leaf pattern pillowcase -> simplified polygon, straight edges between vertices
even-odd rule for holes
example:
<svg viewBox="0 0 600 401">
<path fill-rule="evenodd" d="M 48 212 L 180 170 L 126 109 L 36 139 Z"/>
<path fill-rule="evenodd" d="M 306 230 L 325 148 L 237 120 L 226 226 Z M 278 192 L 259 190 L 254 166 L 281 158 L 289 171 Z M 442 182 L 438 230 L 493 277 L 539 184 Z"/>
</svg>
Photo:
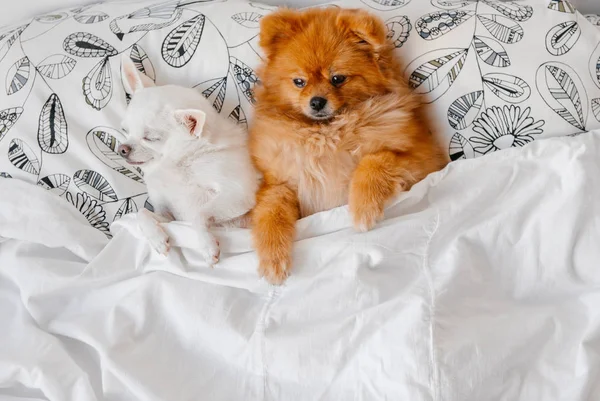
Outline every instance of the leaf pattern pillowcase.
<svg viewBox="0 0 600 401">
<path fill-rule="evenodd" d="M 244 1 L 176 0 L 143 0 L 113 3 L 107 2 L 56 11 L 8 28 L 0 29 L 0 178 L 22 179 L 38 185 L 61 197 L 83 214 L 92 226 L 110 236 L 110 223 L 143 207 L 150 207 L 141 171 L 123 161 L 115 152 L 122 138 L 118 127 L 129 98 L 121 82 L 120 57 L 126 53 L 138 68 L 158 84 L 176 84 L 197 88 L 222 115 L 246 126 L 252 118 L 254 99 L 252 90 L 258 79 L 253 71 L 261 60 L 257 40 L 260 19 L 276 8 Z M 342 0 L 331 5 L 367 8 L 385 20 L 389 35 L 404 63 L 403 71 L 411 87 L 428 103 L 434 127 L 445 140 L 450 159 L 471 158 L 508 147 L 521 146 L 542 137 L 573 134 L 600 127 L 600 33 L 566 1 L 531 0 L 512 2 L 487 0 Z"/>
</svg>

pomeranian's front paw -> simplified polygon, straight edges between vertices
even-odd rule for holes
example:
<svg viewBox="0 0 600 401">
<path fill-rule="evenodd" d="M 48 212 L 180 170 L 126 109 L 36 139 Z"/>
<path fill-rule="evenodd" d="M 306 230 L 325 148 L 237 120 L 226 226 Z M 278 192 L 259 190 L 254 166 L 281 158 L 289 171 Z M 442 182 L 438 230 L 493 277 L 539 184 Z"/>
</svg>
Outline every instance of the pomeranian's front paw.
<svg viewBox="0 0 600 401">
<path fill-rule="evenodd" d="M 147 239 L 153 249 L 158 253 L 166 257 L 170 250 L 170 246 L 169 237 L 162 227 L 161 228 L 157 223 L 154 230 L 150 233 L 146 232 Z"/>
<path fill-rule="evenodd" d="M 205 261 L 212 267 L 219 262 L 220 256 L 220 244 L 216 238 L 213 237 L 209 239 L 207 246 L 206 244 L 201 251 L 201 254 Z"/>
<path fill-rule="evenodd" d="M 374 203 L 365 202 L 351 201 L 349 206 L 355 230 L 359 232 L 366 232 L 372 229 L 379 221 L 383 220 L 384 214 L 384 208 Z"/>
<path fill-rule="evenodd" d="M 291 265 L 290 261 L 282 258 L 268 258 L 260 261 L 258 271 L 260 276 L 265 278 L 265 280 L 271 284 L 276 285 L 282 285 L 287 278 L 289 274 L 289 269 Z"/>
</svg>

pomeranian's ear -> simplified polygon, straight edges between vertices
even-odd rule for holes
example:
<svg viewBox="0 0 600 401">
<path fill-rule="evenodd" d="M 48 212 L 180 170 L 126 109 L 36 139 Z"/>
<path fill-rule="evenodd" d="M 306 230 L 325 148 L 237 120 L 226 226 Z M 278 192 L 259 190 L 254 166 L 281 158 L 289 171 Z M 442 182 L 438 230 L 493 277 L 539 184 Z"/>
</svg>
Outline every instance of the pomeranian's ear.
<svg viewBox="0 0 600 401">
<path fill-rule="evenodd" d="M 183 110 L 178 110 L 174 112 L 176 120 L 181 124 L 185 126 L 191 135 L 198 137 L 201 137 L 206 120 L 206 115 L 203 111 L 195 109 L 185 109 Z"/>
<path fill-rule="evenodd" d="M 300 31 L 302 26 L 302 14 L 297 11 L 285 8 L 281 9 L 262 18 L 260 22 L 260 29 L 259 44 L 269 59 L 278 49 L 286 41 Z"/>
<path fill-rule="evenodd" d="M 154 82 L 147 76 L 139 71 L 129 56 L 127 52 L 122 55 L 121 60 L 121 71 L 123 79 L 123 82 L 126 92 L 132 95 L 136 92 L 143 88 L 155 86 Z"/>
<path fill-rule="evenodd" d="M 348 9 L 340 12 L 337 18 L 337 25 L 343 30 L 351 31 L 355 35 L 357 44 L 365 44 L 371 46 L 376 54 L 387 47 L 387 31 L 382 20 L 366 11 L 357 9 Z"/>
</svg>

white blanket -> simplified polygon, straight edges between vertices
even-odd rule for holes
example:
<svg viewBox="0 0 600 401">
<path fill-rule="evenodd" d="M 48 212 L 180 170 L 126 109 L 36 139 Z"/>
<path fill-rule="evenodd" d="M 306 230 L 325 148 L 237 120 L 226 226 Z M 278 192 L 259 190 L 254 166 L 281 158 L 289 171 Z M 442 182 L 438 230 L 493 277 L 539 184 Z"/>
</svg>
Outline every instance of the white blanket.
<svg viewBox="0 0 600 401">
<path fill-rule="evenodd" d="M 109 243 L 67 203 L 42 189 L 9 179 L 0 179 L 0 259 L 0 399 L 74 401 L 103 400 L 299 401 L 336 400 L 478 401 L 497 400 L 600 400 L 600 131 L 569 138 L 548 139 L 478 159 L 457 162 L 414 187 L 389 208 L 386 220 L 369 233 L 356 235 L 350 228 L 346 207 L 308 217 L 298 224 L 294 272 L 284 287 L 274 288 L 259 280 L 247 230 L 219 232 L 225 257 L 213 271 L 200 264 L 191 230 L 184 222 L 167 225 L 176 245 L 167 259 L 154 255 L 137 233 L 133 218 L 127 216 L 113 228 L 114 238 Z"/>
</svg>

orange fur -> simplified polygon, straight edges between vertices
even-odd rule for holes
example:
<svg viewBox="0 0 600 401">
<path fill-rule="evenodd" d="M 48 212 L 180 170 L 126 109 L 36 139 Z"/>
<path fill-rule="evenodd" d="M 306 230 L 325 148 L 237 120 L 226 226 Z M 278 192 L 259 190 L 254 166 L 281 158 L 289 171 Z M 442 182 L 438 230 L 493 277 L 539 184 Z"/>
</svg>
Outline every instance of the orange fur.
<svg viewBox="0 0 600 401">
<path fill-rule="evenodd" d="M 328 8 L 303 11 L 281 10 L 262 19 L 260 41 L 267 58 L 259 73 L 262 84 L 257 90 L 257 103 L 255 121 L 250 131 L 249 145 L 254 163 L 265 177 L 257 198 L 257 205 L 252 213 L 253 235 L 259 258 L 260 272 L 271 283 L 281 284 L 289 274 L 295 222 L 299 218 L 348 203 L 356 230 L 370 230 L 382 216 L 387 201 L 400 191 L 408 189 L 431 172 L 443 168 L 447 161 L 421 117 L 421 106 L 400 75 L 399 61 L 393 56 L 393 47 L 386 39 L 386 31 L 382 22 L 365 11 Z M 324 97 L 333 111 L 332 117 L 325 121 L 312 119 L 307 111 L 309 100 L 315 96 Z M 342 85 L 334 86 L 330 81 L 331 76 L 339 74 L 347 77 Z M 294 78 L 304 79 L 305 85 L 302 89 L 294 86 Z"/>
</svg>

